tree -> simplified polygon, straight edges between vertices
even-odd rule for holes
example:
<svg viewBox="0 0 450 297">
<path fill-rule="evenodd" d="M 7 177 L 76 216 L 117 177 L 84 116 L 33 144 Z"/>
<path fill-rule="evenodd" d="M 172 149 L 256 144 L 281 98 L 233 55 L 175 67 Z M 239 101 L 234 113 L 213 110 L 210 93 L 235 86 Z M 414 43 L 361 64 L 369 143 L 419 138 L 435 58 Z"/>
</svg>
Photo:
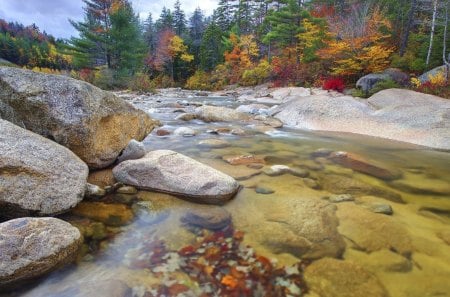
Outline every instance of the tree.
<svg viewBox="0 0 450 297">
<path fill-rule="evenodd" d="M 173 16 L 173 26 L 175 33 L 179 36 L 183 36 L 186 31 L 186 23 L 185 14 L 183 10 L 181 9 L 181 5 L 179 0 L 175 1 Z"/>
<path fill-rule="evenodd" d="M 210 71 L 223 61 L 223 52 L 222 39 L 223 33 L 219 26 L 212 22 L 206 29 L 204 34 L 202 40 L 200 47 L 200 68 L 205 71 Z"/>
<path fill-rule="evenodd" d="M 165 7 L 163 7 L 162 11 L 159 18 L 155 23 L 155 28 L 157 33 L 162 32 L 166 30 L 174 30 L 174 25 L 173 27 L 174 21 L 173 16 L 170 10 Z"/>
<path fill-rule="evenodd" d="M 196 63 L 200 63 L 199 59 L 201 43 L 202 43 L 202 39 L 205 29 L 205 23 L 203 14 L 200 8 L 196 8 L 192 16 L 189 21 L 189 34 L 191 53 L 194 55 Z"/>
</svg>

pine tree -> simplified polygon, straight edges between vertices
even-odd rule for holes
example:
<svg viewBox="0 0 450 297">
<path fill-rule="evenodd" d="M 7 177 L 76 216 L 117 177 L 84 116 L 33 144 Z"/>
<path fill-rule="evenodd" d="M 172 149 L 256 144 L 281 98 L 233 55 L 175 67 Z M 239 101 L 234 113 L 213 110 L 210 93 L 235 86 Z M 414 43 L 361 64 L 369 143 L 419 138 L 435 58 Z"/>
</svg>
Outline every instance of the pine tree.
<svg viewBox="0 0 450 297">
<path fill-rule="evenodd" d="M 157 33 L 159 33 L 168 29 L 173 30 L 174 28 L 174 19 L 171 11 L 165 7 L 163 7 L 162 11 L 159 18 L 155 23 L 155 28 Z"/>
<path fill-rule="evenodd" d="M 200 68 L 203 70 L 208 71 L 212 70 L 216 66 L 223 61 L 223 56 L 222 39 L 223 33 L 220 27 L 213 22 L 207 27 L 203 36 L 202 42 L 200 48 Z"/>
<path fill-rule="evenodd" d="M 205 30 L 205 22 L 203 14 L 200 8 L 196 8 L 192 16 L 189 21 L 189 39 L 191 51 L 195 58 L 194 60 L 198 65 L 199 61 L 200 47 L 202 42 L 202 38 Z"/>
<path fill-rule="evenodd" d="M 186 31 L 186 20 L 184 11 L 181 9 L 181 5 L 179 0 L 175 1 L 173 16 L 173 25 L 175 33 L 179 36 L 183 36 Z"/>
<path fill-rule="evenodd" d="M 156 37 L 155 26 L 153 22 L 152 14 L 150 12 L 144 24 L 144 30 L 143 35 L 144 41 L 149 50 L 149 53 L 153 53 L 155 49 L 156 45 Z"/>
</svg>

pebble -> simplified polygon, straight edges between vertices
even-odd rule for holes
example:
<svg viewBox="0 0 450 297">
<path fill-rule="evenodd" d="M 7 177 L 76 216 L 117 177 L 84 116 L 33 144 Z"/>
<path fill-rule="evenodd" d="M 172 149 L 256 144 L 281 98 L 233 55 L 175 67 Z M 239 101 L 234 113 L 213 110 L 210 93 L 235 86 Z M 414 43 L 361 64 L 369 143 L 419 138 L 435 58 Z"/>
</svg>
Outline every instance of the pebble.
<svg viewBox="0 0 450 297">
<path fill-rule="evenodd" d="M 179 127 L 181 128 L 177 128 L 174 132 L 175 135 L 186 137 L 191 137 L 197 135 L 197 132 L 194 130 L 190 128 L 186 127 Z"/>
<path fill-rule="evenodd" d="M 139 191 L 134 187 L 130 186 L 123 186 L 119 188 L 118 188 L 116 192 L 120 194 L 135 194 Z"/>
<path fill-rule="evenodd" d="M 303 181 L 306 186 L 312 189 L 320 189 L 320 185 L 313 179 L 309 178 L 303 178 Z"/>
<path fill-rule="evenodd" d="M 368 209 L 373 212 L 387 215 L 391 215 L 393 214 L 393 210 L 391 206 L 387 204 L 373 204 L 369 206 L 368 205 Z"/>
<path fill-rule="evenodd" d="M 337 203 L 344 202 L 353 201 L 355 200 L 353 196 L 350 194 L 338 194 L 336 195 L 332 195 L 328 197 L 328 200 L 333 203 Z"/>
<path fill-rule="evenodd" d="M 269 188 L 263 187 L 256 187 L 255 190 L 256 193 L 261 194 L 270 194 L 275 193 L 275 191 Z"/>
</svg>

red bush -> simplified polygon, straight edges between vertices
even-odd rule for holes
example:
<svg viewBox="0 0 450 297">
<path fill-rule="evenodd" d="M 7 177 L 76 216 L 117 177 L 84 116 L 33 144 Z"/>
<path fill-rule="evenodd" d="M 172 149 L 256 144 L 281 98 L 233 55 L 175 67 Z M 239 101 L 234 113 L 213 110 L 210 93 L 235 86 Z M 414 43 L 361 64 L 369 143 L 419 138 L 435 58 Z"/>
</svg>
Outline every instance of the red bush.
<svg viewBox="0 0 450 297">
<path fill-rule="evenodd" d="M 345 84 L 343 79 L 341 78 L 329 78 L 324 81 L 322 88 L 325 90 L 334 90 L 342 93 L 345 88 Z"/>
</svg>

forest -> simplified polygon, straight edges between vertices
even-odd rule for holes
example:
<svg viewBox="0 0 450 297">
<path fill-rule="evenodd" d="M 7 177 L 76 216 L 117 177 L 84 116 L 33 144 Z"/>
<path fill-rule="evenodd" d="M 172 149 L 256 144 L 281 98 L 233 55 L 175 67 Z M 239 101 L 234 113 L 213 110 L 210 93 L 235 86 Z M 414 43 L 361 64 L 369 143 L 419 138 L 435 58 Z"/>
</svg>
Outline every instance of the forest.
<svg viewBox="0 0 450 297">
<path fill-rule="evenodd" d="M 129 88 L 134 90 L 149 91 L 156 88 L 183 87 L 190 89 L 217 90 L 229 85 L 253 86 L 267 82 L 274 86 L 315 86 L 341 91 L 347 86 L 352 86 L 363 75 L 380 72 L 390 68 L 400 69 L 412 78 L 407 87 L 449 98 L 449 85 L 446 73 L 438 73 L 425 83 L 415 78 L 426 71 L 442 65 L 449 65 L 450 45 L 448 34 L 449 0 L 220 0 L 212 15 L 205 15 L 199 7 L 189 16 L 177 0 L 173 8 L 165 7 L 158 17 L 150 13 L 145 21 L 140 19 L 128 0 L 83 0 L 85 13 L 83 22 L 70 21 L 80 34 L 67 40 L 59 39 L 40 31 L 36 25 L 27 26 L 0 20 L 0 57 L 20 66 L 50 73 L 68 73 L 72 76 L 87 81 L 105 89 Z M 385 81 L 379 88 L 399 87 L 395 81 Z"/>
</svg>

